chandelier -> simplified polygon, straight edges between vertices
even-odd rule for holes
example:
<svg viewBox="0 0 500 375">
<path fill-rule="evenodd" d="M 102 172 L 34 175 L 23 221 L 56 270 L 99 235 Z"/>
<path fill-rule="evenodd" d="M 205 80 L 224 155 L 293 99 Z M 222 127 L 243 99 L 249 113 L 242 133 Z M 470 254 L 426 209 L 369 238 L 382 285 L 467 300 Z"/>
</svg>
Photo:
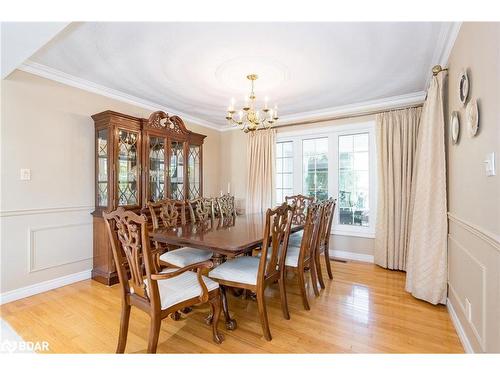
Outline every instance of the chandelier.
<svg viewBox="0 0 500 375">
<path fill-rule="evenodd" d="M 249 74 L 246 78 L 251 81 L 251 91 L 249 95 L 245 97 L 245 103 L 241 110 L 239 110 L 236 117 L 235 102 L 233 97 L 227 110 L 226 119 L 229 123 L 239 127 L 246 133 L 260 129 L 269 129 L 278 119 L 277 106 L 275 106 L 273 110 L 268 107 L 268 99 L 266 96 L 265 101 L 264 108 L 260 110 L 255 106 L 256 97 L 254 91 L 254 83 L 258 78 L 258 74 Z"/>
</svg>

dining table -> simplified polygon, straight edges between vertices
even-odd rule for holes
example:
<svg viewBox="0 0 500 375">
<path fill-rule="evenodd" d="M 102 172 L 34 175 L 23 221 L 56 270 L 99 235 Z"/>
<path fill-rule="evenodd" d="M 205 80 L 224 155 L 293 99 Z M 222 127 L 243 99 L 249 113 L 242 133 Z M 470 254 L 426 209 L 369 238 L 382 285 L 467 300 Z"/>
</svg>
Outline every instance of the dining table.
<svg viewBox="0 0 500 375">
<path fill-rule="evenodd" d="M 210 219 L 203 222 L 191 223 L 173 227 L 156 229 L 148 233 L 151 239 L 160 243 L 203 250 L 210 250 L 214 253 L 212 259 L 215 268 L 227 259 L 246 254 L 262 245 L 264 238 L 264 230 L 266 222 L 266 213 L 255 213 Z M 222 293 L 222 303 L 223 311 L 226 321 L 226 327 L 233 330 L 236 326 L 236 321 L 230 317 L 225 293 Z M 297 232 L 303 229 L 304 225 L 292 225 L 291 229 L 291 233 Z"/>
</svg>

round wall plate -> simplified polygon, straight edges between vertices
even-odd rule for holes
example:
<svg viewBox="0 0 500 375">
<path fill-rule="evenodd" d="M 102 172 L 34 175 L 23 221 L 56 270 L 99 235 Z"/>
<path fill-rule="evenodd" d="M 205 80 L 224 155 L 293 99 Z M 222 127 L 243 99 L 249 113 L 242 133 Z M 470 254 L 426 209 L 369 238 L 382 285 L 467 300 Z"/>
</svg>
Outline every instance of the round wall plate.
<svg viewBox="0 0 500 375">
<path fill-rule="evenodd" d="M 469 81 L 467 73 L 465 69 L 463 69 L 459 77 L 459 100 L 464 106 L 466 102 L 469 92 Z"/>
<path fill-rule="evenodd" d="M 460 130 L 460 124 L 459 120 L 458 113 L 457 111 L 453 111 L 451 114 L 450 119 L 450 133 L 451 139 L 453 144 L 457 144 L 459 138 Z"/>
<path fill-rule="evenodd" d="M 471 99 L 466 108 L 466 118 L 467 126 L 470 137 L 473 137 L 477 134 L 479 126 L 479 113 L 477 101 L 476 99 Z"/>
</svg>

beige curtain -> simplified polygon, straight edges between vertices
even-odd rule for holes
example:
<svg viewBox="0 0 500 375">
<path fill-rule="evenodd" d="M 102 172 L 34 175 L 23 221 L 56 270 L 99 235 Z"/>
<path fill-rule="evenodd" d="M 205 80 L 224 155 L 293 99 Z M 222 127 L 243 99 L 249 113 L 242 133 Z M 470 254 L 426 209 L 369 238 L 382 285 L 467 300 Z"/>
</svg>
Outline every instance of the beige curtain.
<svg viewBox="0 0 500 375">
<path fill-rule="evenodd" d="M 272 129 L 249 132 L 248 137 L 247 151 L 248 153 L 248 183 L 246 205 L 246 212 L 251 213 L 264 212 L 273 206 L 273 202 L 275 167 L 275 137 L 276 131 Z"/>
<path fill-rule="evenodd" d="M 411 229 L 409 234 L 407 266 L 406 290 L 416 297 L 434 304 L 441 303 L 445 304 L 447 295 L 447 214 L 445 147 L 444 128 L 443 87 L 444 73 L 440 73 L 433 78 L 423 107 L 419 129 L 413 180 L 410 214 L 410 221 Z"/>
<path fill-rule="evenodd" d="M 409 231 L 410 199 L 413 172 L 414 168 L 418 129 L 421 112 L 421 108 L 411 108 L 402 110 L 382 113 L 376 116 L 376 127 L 378 183 L 377 220 L 374 258 L 377 265 L 394 270 L 405 270 L 406 266 L 408 235 Z"/>
</svg>

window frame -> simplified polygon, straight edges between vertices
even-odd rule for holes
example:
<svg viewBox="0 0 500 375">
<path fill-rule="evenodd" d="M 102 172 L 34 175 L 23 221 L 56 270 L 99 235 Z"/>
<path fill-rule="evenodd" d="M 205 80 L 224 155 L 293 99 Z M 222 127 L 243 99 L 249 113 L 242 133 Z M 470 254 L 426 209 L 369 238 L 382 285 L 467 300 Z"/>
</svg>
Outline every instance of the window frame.
<svg viewBox="0 0 500 375">
<path fill-rule="evenodd" d="M 365 227 L 361 226 L 339 224 L 339 210 L 336 206 L 334 221 L 331 233 L 336 235 L 351 236 L 369 238 L 375 238 L 375 233 L 377 213 L 377 160 L 375 134 L 375 120 L 341 125 L 333 125 L 311 129 L 291 131 L 284 131 L 277 133 L 276 143 L 289 141 L 293 141 L 293 189 L 294 195 L 302 193 L 303 186 L 302 141 L 307 139 L 328 138 L 328 195 L 338 199 L 339 187 L 339 150 L 338 148 L 339 136 L 365 133 L 369 133 L 369 200 L 370 204 L 369 225 Z"/>
<path fill-rule="evenodd" d="M 275 147 L 276 147 L 278 143 L 292 143 L 292 157 L 278 157 L 277 152 L 275 159 L 274 173 L 275 179 L 278 174 L 292 174 L 292 187 L 291 185 L 292 195 L 295 190 L 295 183 L 294 179 L 295 169 L 294 171 L 295 165 L 294 154 L 293 152 L 294 146 L 293 142 L 287 141 L 276 140 Z M 292 171 L 290 172 L 278 172 L 277 167 L 277 159 L 292 159 Z M 283 202 L 277 202 L 277 190 L 280 189 L 284 194 L 284 190 L 291 190 L 287 188 L 283 188 L 283 179 L 282 181 L 282 187 L 280 188 L 277 187 L 277 181 L 275 181 L 273 195 L 273 201 L 275 204 L 279 204 Z M 283 198 L 286 196 L 288 195 L 284 195 Z M 276 153 L 276 148 L 275 151 Z"/>
</svg>

